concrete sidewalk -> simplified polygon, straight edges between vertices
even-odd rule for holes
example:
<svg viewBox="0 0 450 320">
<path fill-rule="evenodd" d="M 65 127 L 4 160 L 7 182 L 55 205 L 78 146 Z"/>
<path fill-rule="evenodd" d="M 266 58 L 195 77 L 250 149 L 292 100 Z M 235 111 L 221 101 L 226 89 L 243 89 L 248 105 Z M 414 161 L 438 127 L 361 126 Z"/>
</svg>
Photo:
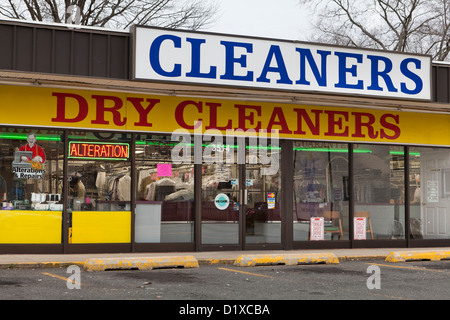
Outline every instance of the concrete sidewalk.
<svg viewBox="0 0 450 320">
<path fill-rule="evenodd" d="M 375 259 L 393 262 L 412 260 L 433 260 L 450 259 L 450 248 L 418 248 L 414 249 L 384 248 L 378 249 L 332 249 L 310 250 L 296 250 L 286 251 L 282 250 L 240 251 L 189 252 L 138 253 L 88 254 L 0 254 L 0 268 L 26 268 L 61 267 L 75 264 L 80 266 L 95 265 L 107 265 L 109 269 L 134 268 L 136 263 L 147 268 L 182 266 L 197 267 L 203 265 L 216 265 L 224 264 L 240 266 L 247 266 L 277 264 L 291 264 L 292 257 L 299 263 L 337 263 L 350 260 Z"/>
</svg>

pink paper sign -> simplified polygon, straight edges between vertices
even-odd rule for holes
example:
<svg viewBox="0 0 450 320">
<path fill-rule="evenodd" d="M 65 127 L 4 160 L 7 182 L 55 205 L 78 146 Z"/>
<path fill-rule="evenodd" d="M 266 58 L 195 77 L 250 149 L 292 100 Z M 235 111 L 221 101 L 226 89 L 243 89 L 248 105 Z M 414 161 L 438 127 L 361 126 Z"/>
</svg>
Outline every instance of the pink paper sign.
<svg viewBox="0 0 450 320">
<path fill-rule="evenodd" d="M 157 176 L 159 177 L 163 177 L 163 176 L 167 177 L 168 176 L 172 176 L 172 164 L 157 164 Z"/>
<path fill-rule="evenodd" d="M 357 240 L 366 240 L 366 218 L 364 217 L 355 217 L 354 220 L 354 239 Z"/>
<path fill-rule="evenodd" d="M 311 217 L 310 220 L 310 240 L 315 241 L 319 241 L 324 240 L 324 218 L 322 217 Z"/>
</svg>

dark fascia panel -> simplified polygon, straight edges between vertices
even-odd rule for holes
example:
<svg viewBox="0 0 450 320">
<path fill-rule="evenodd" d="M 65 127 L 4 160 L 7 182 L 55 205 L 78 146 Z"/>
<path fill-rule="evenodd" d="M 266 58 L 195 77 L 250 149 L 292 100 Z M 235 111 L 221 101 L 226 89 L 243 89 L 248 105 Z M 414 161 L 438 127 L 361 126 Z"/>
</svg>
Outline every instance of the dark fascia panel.
<svg viewBox="0 0 450 320">
<path fill-rule="evenodd" d="M 62 25 L 50 25 L 16 21 L 0 20 L 0 37 L 2 44 L 0 51 L 0 69 L 7 70 L 66 75 L 80 76 L 126 80 L 130 79 L 131 58 L 130 56 L 131 36 L 130 32 L 105 30 L 98 28 L 75 28 Z M 432 102 L 450 103 L 450 65 L 438 63 L 432 65 Z"/>
<path fill-rule="evenodd" d="M 442 103 L 450 103 L 450 65 L 444 64 L 434 64 L 432 68 L 432 101 Z"/>
<path fill-rule="evenodd" d="M 129 55 L 130 41 L 130 34 L 126 32 L 103 31 L 90 29 L 27 23 L 0 21 L 0 39 L 2 39 L 2 46 L 0 50 L 0 69 L 7 70 L 30 72 L 53 74 L 82 76 L 100 78 L 129 79 L 129 69 L 130 59 Z"/>
</svg>

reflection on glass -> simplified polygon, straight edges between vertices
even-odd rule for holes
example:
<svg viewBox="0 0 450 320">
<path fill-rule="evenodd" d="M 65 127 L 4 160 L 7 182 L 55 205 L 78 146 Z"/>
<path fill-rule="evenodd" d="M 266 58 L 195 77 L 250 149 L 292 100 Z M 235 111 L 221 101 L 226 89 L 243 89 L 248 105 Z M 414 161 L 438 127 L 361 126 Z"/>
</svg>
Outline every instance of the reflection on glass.
<svg viewBox="0 0 450 320">
<path fill-rule="evenodd" d="M 409 183 L 410 205 L 410 233 L 412 239 L 448 239 L 450 236 L 450 174 L 450 150 L 443 148 L 420 147 L 410 148 L 410 170 Z"/>
<path fill-rule="evenodd" d="M 348 189 L 348 145 L 339 143 L 322 143 L 294 141 L 294 175 L 293 179 L 294 185 L 294 241 L 302 241 L 313 240 L 319 232 L 314 227 L 311 235 L 311 222 L 320 221 L 314 218 L 323 218 L 323 240 L 337 240 L 348 239 L 348 202 L 349 198 Z"/>
<path fill-rule="evenodd" d="M 399 147 L 382 145 L 373 145 L 355 144 L 354 149 L 354 183 L 355 217 L 365 216 L 367 230 L 366 239 L 404 239 L 405 235 L 404 220 L 405 216 L 404 195 L 404 151 L 403 147 Z"/>
<path fill-rule="evenodd" d="M 193 151 L 191 152 L 192 158 L 185 155 L 183 162 L 178 164 L 172 161 L 172 152 L 177 145 L 179 146 L 180 141 L 171 141 L 171 136 L 161 135 L 156 136 L 151 135 L 147 136 L 140 136 L 136 141 L 136 160 L 137 182 L 136 198 L 135 239 L 136 243 L 193 243 L 194 215 L 194 172 Z M 194 150 L 191 146 L 184 145 L 182 150 L 186 152 L 187 148 Z"/>
</svg>

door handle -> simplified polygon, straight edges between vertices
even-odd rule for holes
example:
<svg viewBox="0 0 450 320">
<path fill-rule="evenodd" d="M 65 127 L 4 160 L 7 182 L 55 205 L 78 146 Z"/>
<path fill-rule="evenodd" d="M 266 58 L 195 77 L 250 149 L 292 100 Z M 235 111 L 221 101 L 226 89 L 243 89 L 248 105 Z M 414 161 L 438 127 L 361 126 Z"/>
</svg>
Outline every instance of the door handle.
<svg viewBox="0 0 450 320">
<path fill-rule="evenodd" d="M 247 205 L 248 201 L 247 200 L 247 189 L 241 189 L 241 203 L 245 205 Z"/>
</svg>

